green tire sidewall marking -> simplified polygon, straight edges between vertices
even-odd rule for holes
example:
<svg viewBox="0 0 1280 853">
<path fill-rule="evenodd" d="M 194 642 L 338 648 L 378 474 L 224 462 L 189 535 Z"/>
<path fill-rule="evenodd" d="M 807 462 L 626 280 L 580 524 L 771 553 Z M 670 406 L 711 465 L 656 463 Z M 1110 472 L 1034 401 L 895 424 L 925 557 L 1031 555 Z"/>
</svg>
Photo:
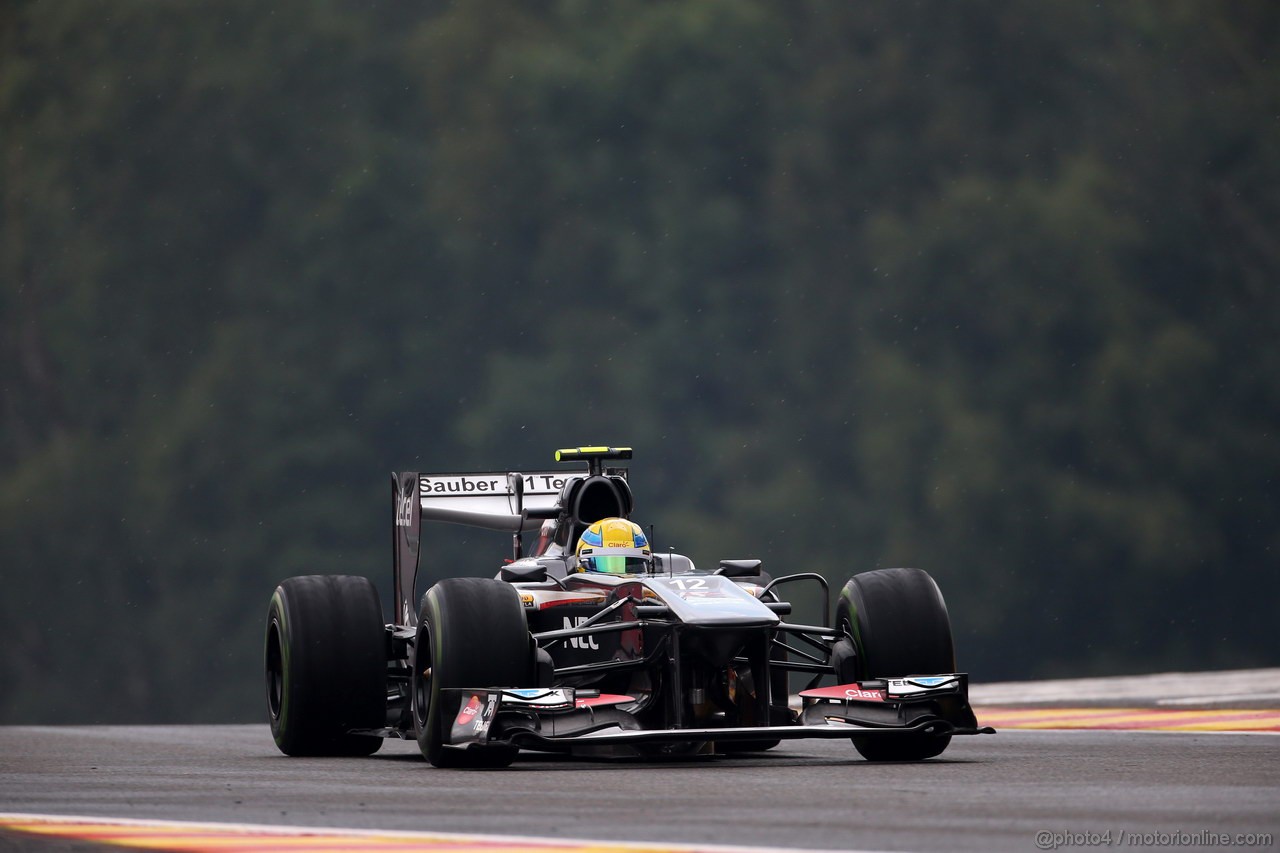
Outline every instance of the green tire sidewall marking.
<svg viewBox="0 0 1280 853">
<path fill-rule="evenodd" d="M 841 599 L 847 603 L 849 614 L 850 633 L 857 653 L 863 665 L 866 665 L 866 650 L 861 637 L 859 616 L 857 607 L 850 589 L 847 584 L 841 592 Z"/>
<path fill-rule="evenodd" d="M 441 621 L 441 613 L 438 594 L 434 588 L 428 597 L 428 605 L 432 618 L 431 622 L 436 626 L 436 630 L 430 630 L 430 636 L 432 645 L 431 658 L 433 663 L 440 658 L 442 648 L 439 628 Z M 433 685 L 435 680 L 433 676 Z"/>
</svg>

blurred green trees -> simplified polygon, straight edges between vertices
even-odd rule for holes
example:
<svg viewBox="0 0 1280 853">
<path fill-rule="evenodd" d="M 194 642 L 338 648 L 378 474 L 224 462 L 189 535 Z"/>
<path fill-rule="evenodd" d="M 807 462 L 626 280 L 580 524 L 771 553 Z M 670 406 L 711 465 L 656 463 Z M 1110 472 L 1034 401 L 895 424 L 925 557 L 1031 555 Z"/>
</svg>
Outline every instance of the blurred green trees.
<svg viewBox="0 0 1280 853">
<path fill-rule="evenodd" d="M 1102 10 L 1069 3 L 898 4 L 479 2 L 423 10 L 342 2 L 222 3 L 215 12 L 133 0 L 15 1 L 0 12 L 0 721 L 252 720 L 260 717 L 260 624 L 273 584 L 292 573 L 349 572 L 389 580 L 387 471 L 547 467 L 554 446 L 598 441 L 633 444 L 641 521 L 657 523 L 658 538 L 706 564 L 722 556 L 764 556 L 774 573 L 818 569 L 837 583 L 853 571 L 913 563 L 933 572 L 949 598 L 963 665 L 981 679 L 1278 663 L 1269 612 L 1280 594 L 1280 390 L 1280 123 L 1280 12 L 1270 3 L 1136 2 Z M 503 538 L 463 533 L 439 543 L 428 572 L 491 573 Z"/>
</svg>

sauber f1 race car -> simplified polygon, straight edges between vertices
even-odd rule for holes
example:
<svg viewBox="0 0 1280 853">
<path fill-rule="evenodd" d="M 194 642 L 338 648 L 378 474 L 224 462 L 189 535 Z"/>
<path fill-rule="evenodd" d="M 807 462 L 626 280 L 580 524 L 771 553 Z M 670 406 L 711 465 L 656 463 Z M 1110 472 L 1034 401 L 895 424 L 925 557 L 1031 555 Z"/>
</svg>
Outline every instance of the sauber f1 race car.
<svg viewBox="0 0 1280 853">
<path fill-rule="evenodd" d="M 308 576 L 286 579 L 274 592 L 267 616 L 265 658 L 270 727 L 279 750 L 290 755 L 369 755 L 388 737 L 413 739 L 436 767 L 506 767 L 522 748 L 587 756 L 673 756 L 766 749 L 793 738 L 846 738 L 870 761 L 915 761 L 940 755 L 955 735 L 982 734 L 967 699 L 967 675 L 956 672 L 949 616 L 933 578 L 919 569 L 885 569 L 854 575 L 844 586 L 831 613 L 827 580 L 812 571 L 772 578 L 757 559 L 726 559 L 706 570 L 681 554 L 653 552 L 630 519 L 634 505 L 626 468 L 612 466 L 633 456 L 630 448 L 584 447 L 558 451 L 555 458 L 575 468 L 556 471 L 393 475 L 394 528 L 393 623 L 385 624 L 378 591 L 366 577 Z M 430 587 L 413 608 L 424 522 L 449 522 L 504 532 L 512 537 L 512 558 L 494 562 L 495 578 L 447 578 Z M 583 534 L 607 518 L 635 529 L 640 560 L 609 563 L 610 548 L 583 550 Z M 810 583 L 822 593 L 824 625 L 792 624 L 786 588 Z M 793 708 L 788 682 L 795 672 L 809 678 Z M 526 555 L 523 536 L 537 532 L 536 542 Z"/>
</svg>

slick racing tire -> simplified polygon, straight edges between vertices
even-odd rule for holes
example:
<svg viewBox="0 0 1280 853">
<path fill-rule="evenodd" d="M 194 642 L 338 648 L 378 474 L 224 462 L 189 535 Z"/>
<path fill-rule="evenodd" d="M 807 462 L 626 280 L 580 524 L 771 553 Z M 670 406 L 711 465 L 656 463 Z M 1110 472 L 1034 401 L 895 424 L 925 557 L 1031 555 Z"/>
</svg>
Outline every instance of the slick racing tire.
<svg viewBox="0 0 1280 853">
<path fill-rule="evenodd" d="M 507 746 L 470 746 L 466 750 L 444 746 L 446 731 L 453 725 L 453 715 L 443 710 L 440 690 L 447 688 L 532 687 L 536 682 L 534 649 L 518 594 L 509 584 L 490 579 L 456 578 L 439 581 L 423 596 L 415 641 L 411 696 L 415 731 L 421 751 L 434 767 L 505 767 L 513 761 L 518 749 Z"/>
<path fill-rule="evenodd" d="M 912 568 L 891 568 L 862 573 L 852 577 L 842 590 L 836 609 L 835 627 L 852 637 L 856 653 L 853 670 L 856 680 L 903 677 L 913 675 L 955 672 L 955 654 L 949 618 L 943 598 L 934 580 L 924 571 Z M 859 754 L 872 761 L 914 761 L 935 757 L 947 749 L 951 735 L 904 734 L 852 738 Z"/>
<path fill-rule="evenodd" d="M 378 592 L 367 578 L 350 576 L 302 576 L 284 580 L 274 592 L 268 611 L 265 642 L 266 685 L 271 732 L 280 751 L 290 756 L 336 756 L 369 755 L 381 748 L 382 737 L 350 734 L 350 729 L 376 729 L 386 725 L 386 669 L 385 630 Z"/>
</svg>

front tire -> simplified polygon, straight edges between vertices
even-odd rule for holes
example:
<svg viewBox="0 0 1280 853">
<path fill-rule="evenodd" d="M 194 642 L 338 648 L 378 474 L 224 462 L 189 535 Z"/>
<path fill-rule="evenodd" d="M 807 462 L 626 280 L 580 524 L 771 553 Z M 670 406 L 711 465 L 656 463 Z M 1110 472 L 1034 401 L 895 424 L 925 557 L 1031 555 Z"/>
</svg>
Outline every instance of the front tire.
<svg viewBox="0 0 1280 853">
<path fill-rule="evenodd" d="M 272 735 L 280 751 L 290 756 L 343 756 L 372 754 L 382 746 L 382 737 L 349 734 L 350 729 L 374 729 L 386 725 L 386 671 L 385 630 L 377 588 L 366 578 L 350 576 L 302 576 L 284 580 L 274 592 L 268 611 L 265 642 L 265 660 L 268 707 Z"/>
<path fill-rule="evenodd" d="M 431 764 L 437 767 L 506 767 L 513 761 L 518 749 L 507 746 L 472 746 L 464 750 L 445 746 L 445 730 L 453 720 L 442 711 L 441 689 L 451 688 L 529 687 L 536 683 L 534 651 L 520 599 L 512 587 L 500 581 L 474 578 L 444 579 L 429 589 L 422 599 L 415 642 L 412 687 L 413 720 L 420 749 Z"/>
<path fill-rule="evenodd" d="M 847 678 L 850 668 L 857 681 L 954 672 L 956 668 L 953 639 L 945 602 L 934 580 L 923 570 L 911 568 L 892 568 L 857 574 L 847 582 L 837 604 L 835 626 L 851 637 L 856 654 L 843 669 L 842 679 Z M 894 736 L 854 737 L 852 742 L 860 754 L 871 761 L 913 761 L 936 757 L 949 746 L 950 735 L 903 734 Z"/>
</svg>

